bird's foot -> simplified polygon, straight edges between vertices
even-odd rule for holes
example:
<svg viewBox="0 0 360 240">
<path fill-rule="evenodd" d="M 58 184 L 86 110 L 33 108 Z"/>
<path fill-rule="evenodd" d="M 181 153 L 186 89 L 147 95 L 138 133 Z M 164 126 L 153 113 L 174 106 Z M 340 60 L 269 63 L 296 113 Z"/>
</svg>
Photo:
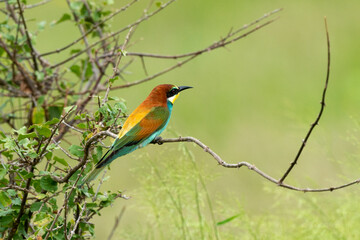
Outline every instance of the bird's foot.
<svg viewBox="0 0 360 240">
<path fill-rule="evenodd" d="M 159 136 L 155 138 L 152 142 L 155 144 L 162 145 L 163 144 L 162 139 L 163 138 Z"/>
</svg>

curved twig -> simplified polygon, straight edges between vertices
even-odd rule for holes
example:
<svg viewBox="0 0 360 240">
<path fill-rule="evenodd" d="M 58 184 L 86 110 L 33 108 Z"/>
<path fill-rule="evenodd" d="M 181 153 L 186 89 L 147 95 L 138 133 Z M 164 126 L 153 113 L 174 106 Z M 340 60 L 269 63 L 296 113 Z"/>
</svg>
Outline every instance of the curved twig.
<svg viewBox="0 0 360 240">
<path fill-rule="evenodd" d="M 291 171 L 296 164 L 302 152 L 305 147 L 308 140 L 313 130 L 318 124 L 323 113 L 325 106 L 325 99 L 329 80 L 330 72 L 330 42 L 326 17 L 324 18 L 325 24 L 326 35 L 327 41 L 327 60 L 328 58 L 327 65 L 327 71 L 324 89 L 323 90 L 321 102 L 320 101 L 321 107 L 317 117 L 315 121 L 311 126 L 306 136 L 303 140 L 299 150 L 296 155 L 295 159 L 291 162 L 290 166 L 285 173 L 278 182 L 281 184 L 285 179 Z"/>
<path fill-rule="evenodd" d="M 108 131 L 103 131 L 96 134 L 90 138 L 89 139 L 86 143 L 84 149 L 84 155 L 80 162 L 73 168 L 69 170 L 69 172 L 63 178 L 53 175 L 51 176 L 53 180 L 59 183 L 62 183 L 67 182 L 74 173 L 83 166 L 85 165 L 88 160 L 89 153 L 90 147 L 94 141 L 95 142 L 98 139 L 104 136 L 116 137 L 116 135 L 115 134 Z"/>
</svg>

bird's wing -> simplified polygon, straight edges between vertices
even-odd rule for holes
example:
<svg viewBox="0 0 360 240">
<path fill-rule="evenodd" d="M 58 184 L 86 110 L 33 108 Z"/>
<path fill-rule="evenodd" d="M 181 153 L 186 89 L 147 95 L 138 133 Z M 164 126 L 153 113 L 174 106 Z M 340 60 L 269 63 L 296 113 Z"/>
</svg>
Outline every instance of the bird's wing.
<svg viewBox="0 0 360 240">
<path fill-rule="evenodd" d="M 170 113 L 168 109 L 163 107 L 153 107 L 148 110 L 146 114 L 142 114 L 144 118 L 133 117 L 130 115 L 128 119 L 123 126 L 122 130 L 119 134 L 120 137 L 116 139 L 111 147 L 108 151 L 96 165 L 97 168 L 102 167 L 108 164 L 116 158 L 131 152 L 145 140 L 157 131 L 161 130 L 166 124 L 169 117 Z"/>
<path fill-rule="evenodd" d="M 133 116 L 129 116 L 129 119 L 125 123 L 118 137 L 113 144 L 114 149 L 119 149 L 124 146 L 127 145 L 127 146 L 136 144 L 141 142 L 146 139 L 150 136 L 155 132 L 165 126 L 170 114 L 169 109 L 162 107 L 154 107 L 149 109 L 149 110 L 138 115 Z"/>
</svg>

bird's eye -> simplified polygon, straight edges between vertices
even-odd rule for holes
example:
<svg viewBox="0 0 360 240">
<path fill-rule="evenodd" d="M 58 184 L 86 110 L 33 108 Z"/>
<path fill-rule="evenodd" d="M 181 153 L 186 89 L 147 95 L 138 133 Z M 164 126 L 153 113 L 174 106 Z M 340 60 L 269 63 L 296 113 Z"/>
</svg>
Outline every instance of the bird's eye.
<svg viewBox="0 0 360 240">
<path fill-rule="evenodd" d="M 176 88 L 171 89 L 168 93 L 167 96 L 167 97 L 171 97 L 177 94 L 178 93 L 178 89 Z"/>
</svg>

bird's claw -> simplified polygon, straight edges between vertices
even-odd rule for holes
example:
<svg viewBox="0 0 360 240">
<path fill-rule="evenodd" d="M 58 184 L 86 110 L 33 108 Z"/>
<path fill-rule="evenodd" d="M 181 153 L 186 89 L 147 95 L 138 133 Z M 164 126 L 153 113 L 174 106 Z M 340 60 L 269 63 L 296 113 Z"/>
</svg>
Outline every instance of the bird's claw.
<svg viewBox="0 0 360 240">
<path fill-rule="evenodd" d="M 162 139 L 163 138 L 159 136 L 157 137 L 152 141 L 155 143 L 159 145 L 162 145 L 163 144 Z"/>
</svg>

